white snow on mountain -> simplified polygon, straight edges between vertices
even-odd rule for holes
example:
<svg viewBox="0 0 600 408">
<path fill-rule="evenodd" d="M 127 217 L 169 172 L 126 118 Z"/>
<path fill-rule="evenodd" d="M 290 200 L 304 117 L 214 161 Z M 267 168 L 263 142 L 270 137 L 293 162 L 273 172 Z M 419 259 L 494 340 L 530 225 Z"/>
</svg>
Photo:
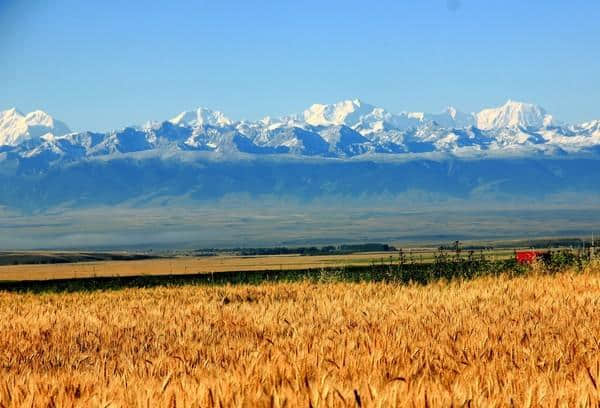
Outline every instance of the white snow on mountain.
<svg viewBox="0 0 600 408">
<path fill-rule="evenodd" d="M 373 106 L 358 99 L 353 99 L 327 105 L 323 104 L 315 104 L 300 114 L 290 116 L 281 121 L 289 123 L 291 119 L 299 123 L 299 128 L 306 124 L 314 126 L 333 126 L 344 125 L 353 128 L 363 135 L 367 135 L 391 129 L 406 130 L 414 128 L 429 122 L 435 122 L 436 125 L 449 128 L 464 128 L 475 124 L 475 118 L 473 114 L 467 114 L 459 111 L 453 107 L 449 107 L 441 113 L 433 114 L 422 112 L 413 112 L 391 113 L 380 107 Z"/>
<path fill-rule="evenodd" d="M 0 112 L 0 145 L 15 146 L 27 140 L 37 139 L 46 134 L 51 134 L 55 136 L 60 136 L 70 132 L 69 128 L 62 122 L 56 120 L 45 112 L 38 110 L 31 112 L 26 115 L 14 108 Z"/>
<path fill-rule="evenodd" d="M 577 125 L 564 127 L 555 127 L 542 129 L 538 132 L 544 137 L 548 144 L 560 146 L 566 150 L 570 150 L 596 146 L 600 146 L 600 120 L 592 121 Z"/>
<path fill-rule="evenodd" d="M 348 100 L 329 105 L 319 104 L 314 104 L 308 109 L 304 111 L 301 118 L 308 124 L 315 126 L 320 126 L 341 125 L 352 126 L 358 123 L 362 117 L 372 114 L 376 107 L 365 103 L 358 99 Z"/>
<path fill-rule="evenodd" d="M 451 128 L 464 128 L 475 125 L 475 118 L 473 114 L 469 114 L 459 111 L 455 107 L 448 107 L 442 112 L 438 114 L 431 114 L 423 113 L 421 121 L 426 122 L 431 121 L 442 127 Z"/>
<path fill-rule="evenodd" d="M 234 123 L 221 112 L 200 107 L 193 111 L 185 111 L 170 120 L 171 123 L 180 126 L 189 126 L 193 127 L 205 125 L 218 126 L 228 126 Z"/>
<path fill-rule="evenodd" d="M 439 113 L 411 112 L 391 113 L 382 108 L 354 99 L 327 105 L 316 104 L 299 114 L 278 118 L 267 117 L 258 121 L 232 121 L 221 112 L 203 108 L 181 113 L 171 120 L 150 122 L 143 126 L 126 128 L 105 133 L 70 133 L 66 126 L 40 110 L 25 115 L 13 109 L 0 113 L 0 144 L 3 152 L 9 152 L 23 158 L 34 158 L 48 162 L 138 152 L 168 152 L 170 156 L 185 151 L 215 152 L 232 158 L 239 153 L 255 155 L 278 154 L 343 158 L 379 154 L 412 154 L 447 153 L 465 156 L 471 154 L 562 154 L 581 151 L 591 154 L 600 153 L 600 120 L 574 125 L 560 125 L 542 108 L 536 105 L 510 101 L 500 107 L 487 109 L 475 114 L 464 113 L 451 106 Z"/>
<path fill-rule="evenodd" d="M 419 118 L 419 114 L 407 113 L 393 114 L 388 112 L 381 108 L 375 108 L 368 114 L 361 117 L 358 123 L 357 123 L 352 127 L 365 136 L 369 134 L 380 132 L 389 129 L 407 130 L 408 129 L 415 128 L 423 121 Z"/>
<path fill-rule="evenodd" d="M 552 125 L 554 121 L 552 115 L 550 115 L 542 108 L 536 105 L 509 100 L 502 107 L 485 109 L 480 112 L 476 115 L 476 123 L 477 127 L 483 130 L 498 129 L 506 127 L 533 127 L 538 128 Z"/>
<path fill-rule="evenodd" d="M 595 120 L 593 121 L 584 123 L 580 125 L 575 127 L 576 130 L 579 130 L 584 131 L 595 137 L 600 139 L 600 120 Z"/>
</svg>

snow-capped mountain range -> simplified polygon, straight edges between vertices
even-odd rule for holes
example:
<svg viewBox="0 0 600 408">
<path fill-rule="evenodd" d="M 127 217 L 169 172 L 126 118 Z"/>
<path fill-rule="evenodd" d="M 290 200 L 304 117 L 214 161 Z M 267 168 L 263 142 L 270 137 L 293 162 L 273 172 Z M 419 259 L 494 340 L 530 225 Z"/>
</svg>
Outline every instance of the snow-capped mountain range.
<svg viewBox="0 0 600 408">
<path fill-rule="evenodd" d="M 9 162 L 35 160 L 37 170 L 59 162 L 67 162 L 139 152 L 168 153 L 171 157 L 178 152 L 200 151 L 217 153 L 221 156 L 232 157 L 236 154 L 312 156 L 330 158 L 346 158 L 357 157 L 370 158 L 441 153 L 459 156 L 558 155 L 577 153 L 600 153 L 600 120 L 574 125 L 562 124 L 538 105 L 509 101 L 497 108 L 485 109 L 478 113 L 463 113 L 452 107 L 436 114 L 417 112 L 390 113 L 386 110 L 355 99 L 327 105 L 315 104 L 301 113 L 278 118 L 267 117 L 259 121 L 234 121 L 219 112 L 204 108 L 183 112 L 169 120 L 102 133 L 84 132 L 73 132 L 62 122 L 41 111 L 36 111 L 25 115 L 14 109 L 0 112 L 0 169 Z"/>
<path fill-rule="evenodd" d="M 562 197 L 596 197 L 600 190 L 600 120 L 574 125 L 560 123 L 543 109 L 535 105 L 511 101 L 499 107 L 468 114 L 451 107 L 437 114 L 415 112 L 393 113 L 358 100 L 349 100 L 329 105 L 315 104 L 298 114 L 252 121 L 232 120 L 222 113 L 203 108 L 181 113 L 169 120 L 157 121 L 107 132 L 73 132 L 63 123 L 40 111 L 23 114 L 14 109 L 0 112 L 0 207 L 35 212 L 53 208 L 73 208 L 109 205 L 156 206 L 211 204 L 230 197 L 290 199 L 302 202 L 328 200 L 350 206 L 353 200 L 380 198 L 385 202 L 391 198 L 443 202 L 448 199 L 553 202 Z"/>
<path fill-rule="evenodd" d="M 39 110 L 31 112 L 26 115 L 14 108 L 6 111 L 0 111 L 0 145 L 13 146 L 32 140 L 37 140 L 44 135 L 49 134 L 59 136 L 70 133 L 69 128 L 62 122 L 56 120 L 46 113 Z"/>
</svg>

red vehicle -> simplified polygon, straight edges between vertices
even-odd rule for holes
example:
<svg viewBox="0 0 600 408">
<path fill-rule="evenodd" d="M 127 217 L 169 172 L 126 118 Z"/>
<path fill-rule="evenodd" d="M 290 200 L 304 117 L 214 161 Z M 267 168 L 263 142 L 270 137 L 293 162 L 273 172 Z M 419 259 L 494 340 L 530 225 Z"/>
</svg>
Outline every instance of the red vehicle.
<svg viewBox="0 0 600 408">
<path fill-rule="evenodd" d="M 516 251 L 515 255 L 517 263 L 524 264 L 529 264 L 533 262 L 537 259 L 541 260 L 548 255 L 546 252 L 530 250 L 526 251 Z"/>
</svg>

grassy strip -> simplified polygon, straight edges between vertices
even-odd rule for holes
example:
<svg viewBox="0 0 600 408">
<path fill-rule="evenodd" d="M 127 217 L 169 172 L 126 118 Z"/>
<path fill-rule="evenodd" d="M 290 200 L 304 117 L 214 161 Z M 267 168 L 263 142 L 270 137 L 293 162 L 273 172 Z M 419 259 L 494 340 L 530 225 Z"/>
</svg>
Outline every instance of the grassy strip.
<svg viewBox="0 0 600 408">
<path fill-rule="evenodd" d="M 107 290 L 117 290 L 127 288 L 146 288 L 162 286 L 258 284 L 272 282 L 290 282 L 299 281 L 326 282 L 386 282 L 404 284 L 410 283 L 427 284 L 431 282 L 442 280 L 452 281 L 458 279 L 466 280 L 484 276 L 497 276 L 503 274 L 511 276 L 523 275 L 532 270 L 532 265 L 519 264 L 514 259 L 498 260 L 491 260 L 483 254 L 476 255 L 471 251 L 466 258 L 458 251 L 454 254 L 439 250 L 432 263 L 417 263 L 406 260 L 402 252 L 397 260 L 390 259 L 387 263 L 382 259 L 380 263 L 337 267 L 288 270 L 241 271 L 195 274 L 173 275 L 157 275 L 101 277 L 30 281 L 8 281 L 0 282 L 0 291 L 40 293 L 51 292 L 73 292 Z M 580 270 L 592 260 L 589 252 L 577 252 L 566 250 L 550 253 L 539 265 L 547 274 L 574 267 Z"/>
<path fill-rule="evenodd" d="M 532 268 L 518 264 L 513 260 L 489 261 L 485 259 L 471 260 L 438 260 L 430 264 L 408 264 L 394 263 L 297 270 L 246 271 L 222 272 L 207 274 L 166 275 L 116 277 L 107 277 L 30 281 L 10 281 L 0 282 L 0 291 L 37 293 L 74 292 L 108 290 L 116 290 L 128 288 L 146 288 L 162 286 L 259 284 L 271 282 L 290 282 L 307 280 L 314 282 L 383 282 L 406 283 L 412 282 L 425 284 L 438 280 L 471 279 L 475 277 L 505 274 L 514 275 L 522 275 Z"/>
</svg>

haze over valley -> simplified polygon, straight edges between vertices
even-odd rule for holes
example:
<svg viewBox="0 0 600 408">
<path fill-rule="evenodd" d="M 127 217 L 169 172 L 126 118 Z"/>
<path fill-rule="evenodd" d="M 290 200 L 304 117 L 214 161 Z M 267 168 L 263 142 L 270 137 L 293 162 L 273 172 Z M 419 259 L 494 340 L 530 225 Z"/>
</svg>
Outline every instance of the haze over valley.
<svg viewBox="0 0 600 408">
<path fill-rule="evenodd" d="M 511 101 L 501 106 L 467 114 L 451 107 L 438 114 L 415 112 L 392 113 L 357 99 L 328 105 L 316 104 L 297 114 L 254 121 L 234 120 L 223 113 L 204 108 L 183 112 L 168 120 L 150 122 L 104 133 L 71 131 L 66 123 L 38 110 L 25 115 L 14 108 L 0 113 L 0 179 L 3 183 L 0 198 L 6 221 L 0 226 L 8 244 L 18 248 L 63 246 L 100 247 L 199 245 L 243 246 L 254 242 L 266 245 L 320 242 L 325 243 L 355 240 L 358 234 L 364 240 L 436 241 L 454 235 L 470 239 L 591 234 L 599 225 L 576 221 L 583 212 L 597 219 L 600 185 L 600 120 L 576 124 L 564 123 L 537 105 Z M 487 214 L 488 227 L 472 227 L 478 215 Z M 43 225 L 33 237 L 29 225 Z M 58 234 L 50 245 L 43 234 Z M 505 221 L 520 218 L 519 226 Z"/>
</svg>

